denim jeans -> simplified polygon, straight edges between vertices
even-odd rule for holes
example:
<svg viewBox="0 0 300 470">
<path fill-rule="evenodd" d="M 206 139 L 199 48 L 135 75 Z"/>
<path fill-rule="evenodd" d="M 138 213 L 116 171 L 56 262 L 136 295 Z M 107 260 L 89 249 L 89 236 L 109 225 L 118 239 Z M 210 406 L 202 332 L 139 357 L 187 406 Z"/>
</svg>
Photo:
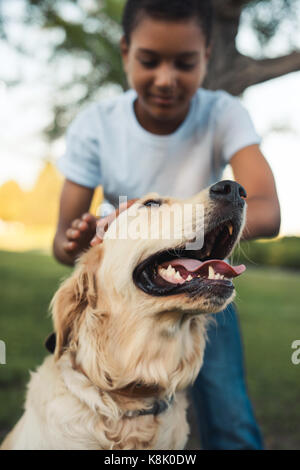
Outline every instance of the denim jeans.
<svg viewBox="0 0 300 470">
<path fill-rule="evenodd" d="M 231 304 L 223 311 L 215 315 L 216 324 L 212 323 L 208 330 L 208 340 L 205 351 L 203 366 L 190 392 L 194 402 L 198 420 L 202 447 L 209 450 L 225 449 L 229 450 L 248 449 L 258 450 L 263 448 L 262 438 L 256 422 L 248 395 L 245 380 L 242 345 L 235 305 Z"/>
</svg>

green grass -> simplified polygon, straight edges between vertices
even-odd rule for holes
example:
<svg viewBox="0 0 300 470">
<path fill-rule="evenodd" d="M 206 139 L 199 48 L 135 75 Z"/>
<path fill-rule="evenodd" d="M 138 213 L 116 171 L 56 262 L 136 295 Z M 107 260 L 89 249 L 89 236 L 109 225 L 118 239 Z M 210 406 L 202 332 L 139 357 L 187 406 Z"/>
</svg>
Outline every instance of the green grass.
<svg viewBox="0 0 300 470">
<path fill-rule="evenodd" d="M 6 365 L 0 365 L 0 441 L 4 430 L 10 427 L 21 415 L 25 392 L 25 386 L 29 378 L 29 370 L 33 370 L 42 361 L 46 351 L 43 345 L 45 338 L 52 330 L 51 320 L 48 311 L 50 301 L 59 284 L 61 278 L 65 277 L 71 270 L 56 263 L 51 257 L 34 252 L 20 253 L 0 252 L 0 339 L 6 343 Z"/>
<path fill-rule="evenodd" d="M 300 339 L 300 311 L 299 307 L 300 293 L 300 273 L 272 268 L 263 269 L 248 269 L 245 274 L 235 282 L 238 294 L 236 300 L 239 309 L 245 349 L 248 384 L 258 420 L 263 430 L 267 447 L 277 449 L 300 449 L 300 365 L 294 365 L 291 360 L 291 356 L 294 351 L 290 346 L 295 339 Z"/>
<path fill-rule="evenodd" d="M 291 361 L 291 344 L 296 339 L 300 339 L 300 274 L 273 268 L 249 269 L 236 282 L 238 294 L 236 301 L 239 310 L 245 348 L 247 374 L 249 389 L 257 417 L 263 431 L 267 448 L 280 449 L 300 449 L 300 365 L 293 365 Z M 7 365 L 0 365 L 0 439 L 17 420 L 22 412 L 26 384 L 29 378 L 29 370 L 33 370 L 40 364 L 47 353 L 43 345 L 44 339 L 52 329 L 51 320 L 48 313 L 48 305 L 61 280 L 70 273 L 70 269 L 59 265 L 49 256 L 34 252 L 20 253 L 0 252 L 0 339 L 5 341 L 7 350 Z"/>
</svg>

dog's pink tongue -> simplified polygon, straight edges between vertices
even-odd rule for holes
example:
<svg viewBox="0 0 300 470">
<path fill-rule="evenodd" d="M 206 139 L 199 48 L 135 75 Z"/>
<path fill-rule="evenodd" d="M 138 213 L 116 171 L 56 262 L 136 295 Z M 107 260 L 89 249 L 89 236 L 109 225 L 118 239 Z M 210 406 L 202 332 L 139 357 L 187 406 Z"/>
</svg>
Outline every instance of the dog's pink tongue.
<svg viewBox="0 0 300 470">
<path fill-rule="evenodd" d="M 209 266 L 212 266 L 215 272 L 226 276 L 231 278 L 236 277 L 243 273 L 246 269 L 245 265 L 233 266 L 230 265 L 223 260 L 213 259 L 202 262 L 198 260 L 185 258 L 178 258 L 163 264 L 163 267 L 167 267 L 169 265 L 174 266 L 172 267 L 180 266 L 184 267 L 188 272 L 194 272 L 202 269 Z"/>
</svg>

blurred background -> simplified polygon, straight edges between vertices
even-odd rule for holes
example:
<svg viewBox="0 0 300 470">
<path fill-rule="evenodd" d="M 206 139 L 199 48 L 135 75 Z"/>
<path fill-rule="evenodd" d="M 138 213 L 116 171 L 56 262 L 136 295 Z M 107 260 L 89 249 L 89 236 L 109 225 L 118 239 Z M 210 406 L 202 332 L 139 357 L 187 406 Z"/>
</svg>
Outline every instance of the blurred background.
<svg viewBox="0 0 300 470">
<path fill-rule="evenodd" d="M 60 281 L 70 273 L 70 269 L 58 264 L 51 255 L 51 246 L 55 230 L 62 179 L 55 166 L 57 158 L 64 152 L 66 128 L 78 111 L 92 101 L 121 93 L 126 87 L 118 45 L 121 36 L 120 19 L 125 0 L 0 0 L 0 318 L 0 339 L 6 343 L 6 361 L 0 359 L 0 440 L 21 415 L 29 369 L 33 370 L 45 356 L 43 340 L 51 330 L 51 321 L 48 314 L 48 304 Z M 239 97 L 250 113 L 258 132 L 263 138 L 262 149 L 274 173 L 282 211 L 282 224 L 279 238 L 269 241 L 243 242 L 234 255 L 234 262 L 246 262 L 248 270 L 237 282 L 237 302 L 244 339 L 246 366 L 249 390 L 268 449 L 300 449 L 300 366 L 292 362 L 293 342 L 300 339 L 300 219 L 299 215 L 300 129 L 300 0 L 214 0 L 216 15 L 214 34 L 214 50 L 205 86 L 211 89 L 224 89 Z M 189 447 L 199 449 L 199 441 L 194 422 L 194 412 L 192 407 L 188 413 L 193 427 Z M 102 199 L 102 190 L 98 187 L 90 210 L 95 213 Z M 233 177 L 227 168 L 224 177 Z"/>
</svg>

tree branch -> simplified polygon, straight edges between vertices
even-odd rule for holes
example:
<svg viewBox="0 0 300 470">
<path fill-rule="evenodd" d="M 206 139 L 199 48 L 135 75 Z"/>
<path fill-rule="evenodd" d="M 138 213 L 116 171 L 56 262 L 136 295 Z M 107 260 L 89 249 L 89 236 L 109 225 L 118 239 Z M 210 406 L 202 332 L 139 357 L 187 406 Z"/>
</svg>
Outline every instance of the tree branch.
<svg viewBox="0 0 300 470">
<path fill-rule="evenodd" d="M 295 51 L 288 55 L 276 58 L 256 60 L 241 54 L 235 51 L 226 64 L 226 60 L 222 62 L 220 68 L 210 70 L 204 85 L 205 87 L 213 90 L 222 89 L 236 96 L 241 95 L 246 88 L 286 74 L 291 72 L 300 71 L 300 51 Z M 228 67 L 228 63 L 231 63 L 231 67 Z"/>
<path fill-rule="evenodd" d="M 239 80 L 241 84 L 241 90 L 236 92 L 235 94 L 240 94 L 246 87 L 253 85 L 296 71 L 300 71 L 300 51 L 294 51 L 287 55 L 270 59 L 266 59 L 256 60 L 239 54 L 237 59 L 239 62 Z"/>
</svg>

